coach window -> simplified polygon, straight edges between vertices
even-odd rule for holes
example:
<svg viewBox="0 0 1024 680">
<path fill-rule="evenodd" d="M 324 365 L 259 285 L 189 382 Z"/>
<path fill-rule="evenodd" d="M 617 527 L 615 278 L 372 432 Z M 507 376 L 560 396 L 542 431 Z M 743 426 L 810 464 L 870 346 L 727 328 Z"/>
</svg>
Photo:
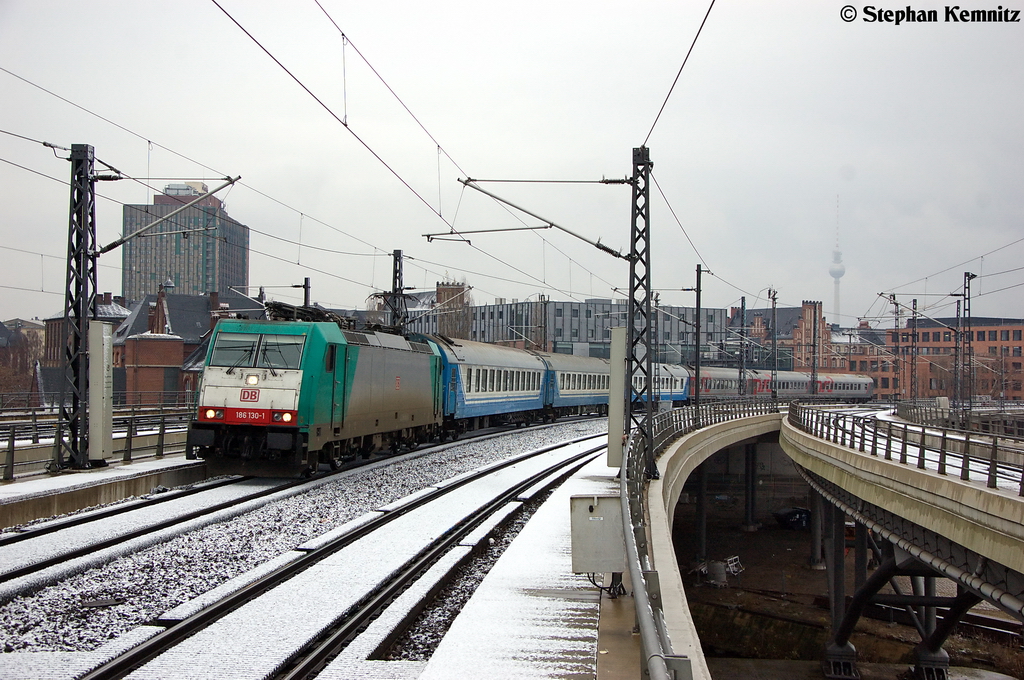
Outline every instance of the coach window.
<svg viewBox="0 0 1024 680">
<path fill-rule="evenodd" d="M 468 393 L 472 392 L 472 381 L 473 371 L 471 368 L 465 370 L 465 392 Z"/>
<path fill-rule="evenodd" d="M 492 392 L 496 391 L 495 378 L 496 369 L 489 369 L 489 386 L 488 391 Z M 499 378 L 500 381 L 500 375 Z"/>
</svg>

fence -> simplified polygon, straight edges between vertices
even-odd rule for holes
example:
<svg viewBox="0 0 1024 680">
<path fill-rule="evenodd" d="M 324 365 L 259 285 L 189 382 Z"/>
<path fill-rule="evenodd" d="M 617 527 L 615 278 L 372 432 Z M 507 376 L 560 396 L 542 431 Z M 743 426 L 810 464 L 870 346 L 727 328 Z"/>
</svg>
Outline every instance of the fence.
<svg viewBox="0 0 1024 680">
<path fill-rule="evenodd" d="M 924 425 L 1020 437 L 1024 436 L 1024 409 L 1016 402 L 993 407 L 979 407 L 976 403 L 965 419 L 959 408 L 954 405 L 950 408 L 944 408 L 933 404 L 918 402 L 899 402 L 897 406 L 897 414 L 901 419 Z"/>
<path fill-rule="evenodd" d="M 117 390 L 112 393 L 112 401 L 115 406 L 133 405 L 138 406 L 186 406 L 196 404 L 197 392 L 192 390 L 154 391 L 131 391 Z M 58 394 L 52 393 L 41 394 L 36 392 L 0 392 L 0 415 L 10 411 L 27 411 L 34 410 L 56 412 L 60 400 Z M 70 396 L 65 396 L 65 405 L 70 404 Z"/>
<path fill-rule="evenodd" d="M 163 456 L 165 452 L 167 431 L 184 431 L 193 415 L 193 407 L 166 408 L 162 407 L 136 408 L 117 409 L 112 419 L 113 433 L 122 435 L 114 440 L 122 442 L 121 459 L 127 462 L 144 450 L 149 455 Z M 27 418 L 0 421 L 0 441 L 5 444 L 3 480 L 13 479 L 16 468 L 31 470 L 54 467 L 49 464 L 55 460 L 57 420 L 56 415 L 32 411 Z M 146 444 L 139 445 L 138 438 L 143 431 L 148 431 Z"/>
<path fill-rule="evenodd" d="M 795 427 L 814 436 L 836 444 L 907 465 L 913 465 L 920 469 L 933 469 L 943 476 L 952 472 L 965 481 L 984 477 L 988 488 L 998 488 L 1001 478 L 1006 486 L 1014 485 L 1019 495 L 1024 496 L 1024 438 L 944 427 L 880 420 L 873 416 L 837 412 L 793 403 L 789 409 L 789 422 Z"/>
<path fill-rule="evenodd" d="M 779 405 L 775 400 L 746 400 L 702 404 L 698 407 L 683 407 L 655 415 L 652 424 L 654 451 L 646 452 L 646 440 L 633 431 L 627 443 L 620 488 L 627 562 L 633 587 L 634 601 L 646 669 L 645 676 L 657 680 L 688 677 L 689 662 L 686 658 L 673 654 L 664 619 L 657 571 L 653 570 L 646 532 L 646 500 L 645 488 L 650 461 L 672 441 L 685 434 L 716 423 L 752 416 L 779 412 Z"/>
</svg>

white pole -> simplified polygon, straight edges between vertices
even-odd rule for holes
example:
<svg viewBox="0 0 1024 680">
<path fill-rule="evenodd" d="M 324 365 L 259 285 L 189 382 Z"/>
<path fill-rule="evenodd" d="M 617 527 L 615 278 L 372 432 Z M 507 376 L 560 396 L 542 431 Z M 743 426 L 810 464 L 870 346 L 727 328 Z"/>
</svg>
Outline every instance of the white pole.
<svg viewBox="0 0 1024 680">
<path fill-rule="evenodd" d="M 607 466 L 612 467 L 621 467 L 623 460 L 623 449 L 625 434 L 626 404 L 626 346 L 627 340 L 626 327 L 611 328 L 610 372 L 609 387 L 608 433 Z"/>
</svg>

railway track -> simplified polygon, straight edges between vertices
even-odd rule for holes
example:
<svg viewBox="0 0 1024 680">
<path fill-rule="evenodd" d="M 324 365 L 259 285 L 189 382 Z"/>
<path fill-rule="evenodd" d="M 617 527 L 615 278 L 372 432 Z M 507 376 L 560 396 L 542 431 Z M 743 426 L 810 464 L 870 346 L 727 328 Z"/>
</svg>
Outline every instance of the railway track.
<svg viewBox="0 0 1024 680">
<path fill-rule="evenodd" d="M 195 485 L 189 489 L 170 491 L 0 534 L 0 602 L 16 597 L 24 590 L 32 590 L 85 569 L 99 561 L 102 552 L 180 525 L 194 528 L 194 521 L 245 504 L 248 510 L 254 509 L 251 502 L 294 489 L 299 489 L 308 483 L 378 462 L 383 459 L 395 460 L 401 457 L 388 454 L 350 461 L 334 471 L 318 474 L 312 479 L 271 480 L 248 477 L 236 477 Z M 205 494 L 209 496 L 228 485 L 256 485 L 252 490 L 228 494 L 225 498 L 206 503 L 196 498 L 194 510 L 155 512 L 154 507 Z M 483 432 L 464 438 L 465 441 L 504 434 L 506 430 Z M 117 521 L 116 526 L 95 530 L 90 525 L 111 520 Z M 43 571 L 59 565 L 67 565 L 48 579 Z M 3 586 L 31 575 L 36 576 L 22 585 Z M 417 454 L 430 453 L 437 445 L 418 449 Z M 76 568 L 72 563 L 75 559 L 80 561 Z"/>
<path fill-rule="evenodd" d="M 100 560 L 111 559 L 103 552 L 187 523 L 302 485 L 306 480 L 258 480 L 246 477 L 239 477 L 196 486 L 189 490 L 173 491 L 142 499 L 64 518 L 3 536 L 0 540 L 0 601 L 6 601 L 28 589 L 35 589 L 52 581 L 84 570 Z M 45 570 L 66 565 L 48 578 Z M 202 497 L 214 497 L 209 503 Z M 25 579 L 25 583 L 17 584 L 18 579 Z"/>
<path fill-rule="evenodd" d="M 159 678 L 182 672 L 180 665 L 198 664 L 210 678 L 230 668 L 234 678 L 250 673 L 252 677 L 303 678 L 319 669 L 402 591 L 478 526 L 527 491 L 554 481 L 593 458 L 604 446 L 605 435 L 583 437 L 510 458 L 425 489 L 298 548 L 284 564 L 187 616 L 157 620 L 165 629 L 143 643 L 83 676 L 87 680 L 106 678 Z M 300 609 L 291 625 L 283 623 L 287 603 Z M 274 645 L 267 644 L 268 623 L 259 619 L 273 615 Z M 227 634 L 234 640 L 229 651 L 212 642 Z M 229 655 L 245 661 L 230 661 Z"/>
</svg>

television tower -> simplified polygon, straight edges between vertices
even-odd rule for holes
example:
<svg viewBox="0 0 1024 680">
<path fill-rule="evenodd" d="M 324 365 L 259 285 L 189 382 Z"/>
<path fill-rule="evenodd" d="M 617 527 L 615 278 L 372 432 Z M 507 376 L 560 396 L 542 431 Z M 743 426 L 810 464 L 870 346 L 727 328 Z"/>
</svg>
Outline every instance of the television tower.
<svg viewBox="0 0 1024 680">
<path fill-rule="evenodd" d="M 839 248 L 838 202 L 838 195 L 837 197 L 837 213 L 836 236 L 836 246 L 833 252 L 832 263 L 829 268 L 829 273 L 834 279 L 834 303 L 833 312 L 837 323 L 842 323 L 840 313 L 840 280 L 845 273 L 846 269 L 842 261 L 842 254 Z"/>
</svg>

